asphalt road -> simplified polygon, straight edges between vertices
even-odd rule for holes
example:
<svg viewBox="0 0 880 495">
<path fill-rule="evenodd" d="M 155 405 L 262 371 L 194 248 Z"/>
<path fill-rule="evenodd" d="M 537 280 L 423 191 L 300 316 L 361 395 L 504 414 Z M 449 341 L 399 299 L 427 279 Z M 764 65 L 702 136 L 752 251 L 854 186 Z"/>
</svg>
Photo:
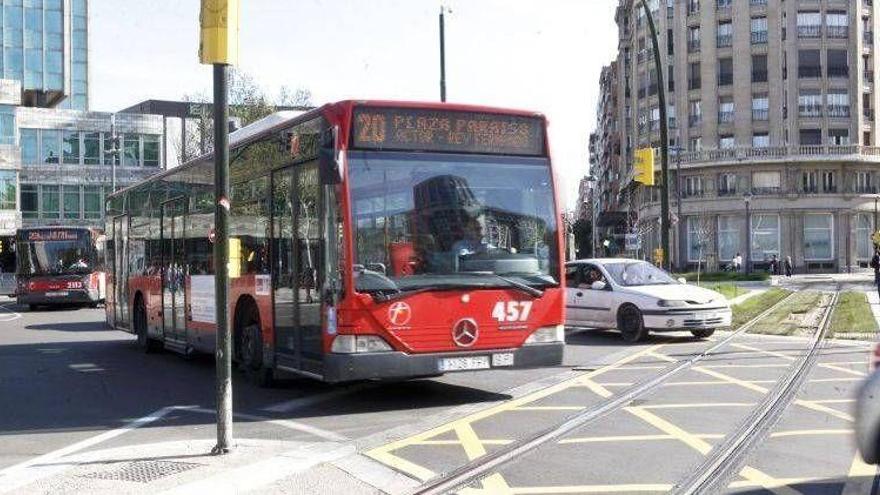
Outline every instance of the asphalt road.
<svg viewBox="0 0 880 495">
<path fill-rule="evenodd" d="M 236 438 L 321 445 L 327 442 L 352 446 L 356 458 L 406 476 L 415 483 L 449 471 L 493 450 L 552 426 L 671 365 L 703 352 L 713 342 L 697 341 L 684 334 L 655 336 L 639 346 L 624 345 L 615 332 L 571 332 L 563 367 L 452 374 L 435 379 L 392 383 L 365 383 L 333 387 L 294 377 L 284 378 L 272 389 L 260 389 L 237 374 L 234 384 Z M 84 453 L 194 440 L 209 441 L 214 437 L 214 369 L 211 355 L 186 359 L 171 353 L 145 354 L 136 347 L 132 335 L 106 328 L 102 310 L 68 308 L 51 311 L 27 312 L 0 298 L 0 489 L 3 493 L 4 470 L 74 448 Z M 748 411 L 770 391 L 806 346 L 806 340 L 744 336 L 624 409 L 618 410 L 539 448 L 471 484 L 464 493 L 636 493 L 668 491 L 748 416 Z M 852 398 L 867 369 L 868 344 L 827 345 L 796 400 L 743 464 L 752 470 L 729 481 L 728 491 L 739 493 L 868 493 L 877 470 L 858 464 L 852 441 Z M 401 490 L 370 479 L 371 486 L 395 494 Z M 144 426 L 115 435 L 133 421 L 146 419 Z M 275 492 L 297 492 L 281 481 L 274 485 Z M 312 476 L 327 479 L 319 468 Z"/>
</svg>

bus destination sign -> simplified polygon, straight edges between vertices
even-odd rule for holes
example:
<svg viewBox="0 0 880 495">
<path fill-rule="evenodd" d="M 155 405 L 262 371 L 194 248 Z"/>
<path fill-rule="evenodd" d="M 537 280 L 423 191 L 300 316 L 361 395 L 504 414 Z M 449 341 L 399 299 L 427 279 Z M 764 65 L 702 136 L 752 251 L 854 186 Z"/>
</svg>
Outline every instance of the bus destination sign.
<svg viewBox="0 0 880 495">
<path fill-rule="evenodd" d="M 77 241 L 79 238 L 79 232 L 74 230 L 44 230 L 33 230 L 27 231 L 27 235 L 26 240 L 33 242 L 48 242 L 71 241 Z"/>
<path fill-rule="evenodd" d="M 543 120 L 537 117 L 458 111 L 397 108 L 360 107 L 355 109 L 352 142 L 354 148 L 380 150 L 431 151 L 539 156 L 544 155 L 544 143 Z"/>
</svg>

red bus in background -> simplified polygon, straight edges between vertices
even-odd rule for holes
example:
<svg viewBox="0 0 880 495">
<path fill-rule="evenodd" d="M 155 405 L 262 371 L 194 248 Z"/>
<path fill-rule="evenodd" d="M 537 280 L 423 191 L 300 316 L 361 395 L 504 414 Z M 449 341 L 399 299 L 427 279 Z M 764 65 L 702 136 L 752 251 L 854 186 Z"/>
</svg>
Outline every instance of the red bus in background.
<svg viewBox="0 0 880 495">
<path fill-rule="evenodd" d="M 103 269 L 102 236 L 100 230 L 81 227 L 37 227 L 19 229 L 16 234 L 16 276 L 17 282 L 16 295 L 18 304 L 28 305 L 32 311 L 40 305 L 81 304 L 95 307 L 104 300 L 106 289 L 105 273 Z"/>
<path fill-rule="evenodd" d="M 564 347 L 564 298 L 560 215 L 547 143 L 545 117 L 536 113 L 450 104 L 344 100 L 300 115 L 281 111 L 231 134 L 230 314 L 233 327 L 234 358 L 244 370 L 264 383 L 279 369 L 330 382 L 434 376 L 453 371 L 560 365 Z M 137 334 L 139 344 L 148 350 L 162 347 L 184 353 L 214 351 L 216 341 L 212 233 L 214 203 L 213 156 L 207 155 L 110 196 L 107 203 L 107 259 L 111 272 L 106 309 L 109 324 Z"/>
</svg>

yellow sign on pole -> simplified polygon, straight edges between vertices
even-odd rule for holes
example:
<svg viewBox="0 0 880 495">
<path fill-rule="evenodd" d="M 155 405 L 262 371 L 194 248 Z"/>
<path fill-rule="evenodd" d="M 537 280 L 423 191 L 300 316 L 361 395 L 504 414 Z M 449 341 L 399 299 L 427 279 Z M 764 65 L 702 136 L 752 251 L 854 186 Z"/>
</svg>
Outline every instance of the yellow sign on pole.
<svg viewBox="0 0 880 495">
<path fill-rule="evenodd" d="M 876 231 L 872 236 L 872 240 L 875 246 L 880 246 L 880 231 Z"/>
<path fill-rule="evenodd" d="M 238 63 L 239 43 L 239 28 L 240 6 L 239 0 L 201 0 L 200 21 L 200 35 L 199 56 L 201 64 L 223 64 L 234 65 Z"/>
<path fill-rule="evenodd" d="M 641 148 L 634 151 L 634 181 L 639 182 L 647 186 L 654 186 L 654 148 Z"/>
</svg>

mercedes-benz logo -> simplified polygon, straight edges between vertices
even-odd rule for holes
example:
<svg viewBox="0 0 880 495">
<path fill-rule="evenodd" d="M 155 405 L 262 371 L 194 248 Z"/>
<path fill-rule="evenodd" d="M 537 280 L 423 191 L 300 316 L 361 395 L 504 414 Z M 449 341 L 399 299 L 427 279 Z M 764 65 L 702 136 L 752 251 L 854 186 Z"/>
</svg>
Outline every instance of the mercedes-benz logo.
<svg viewBox="0 0 880 495">
<path fill-rule="evenodd" d="M 453 342 L 460 347 L 471 347 L 477 341 L 479 333 L 477 324 L 473 319 L 465 318 L 460 320 L 453 326 L 452 333 Z"/>
</svg>

